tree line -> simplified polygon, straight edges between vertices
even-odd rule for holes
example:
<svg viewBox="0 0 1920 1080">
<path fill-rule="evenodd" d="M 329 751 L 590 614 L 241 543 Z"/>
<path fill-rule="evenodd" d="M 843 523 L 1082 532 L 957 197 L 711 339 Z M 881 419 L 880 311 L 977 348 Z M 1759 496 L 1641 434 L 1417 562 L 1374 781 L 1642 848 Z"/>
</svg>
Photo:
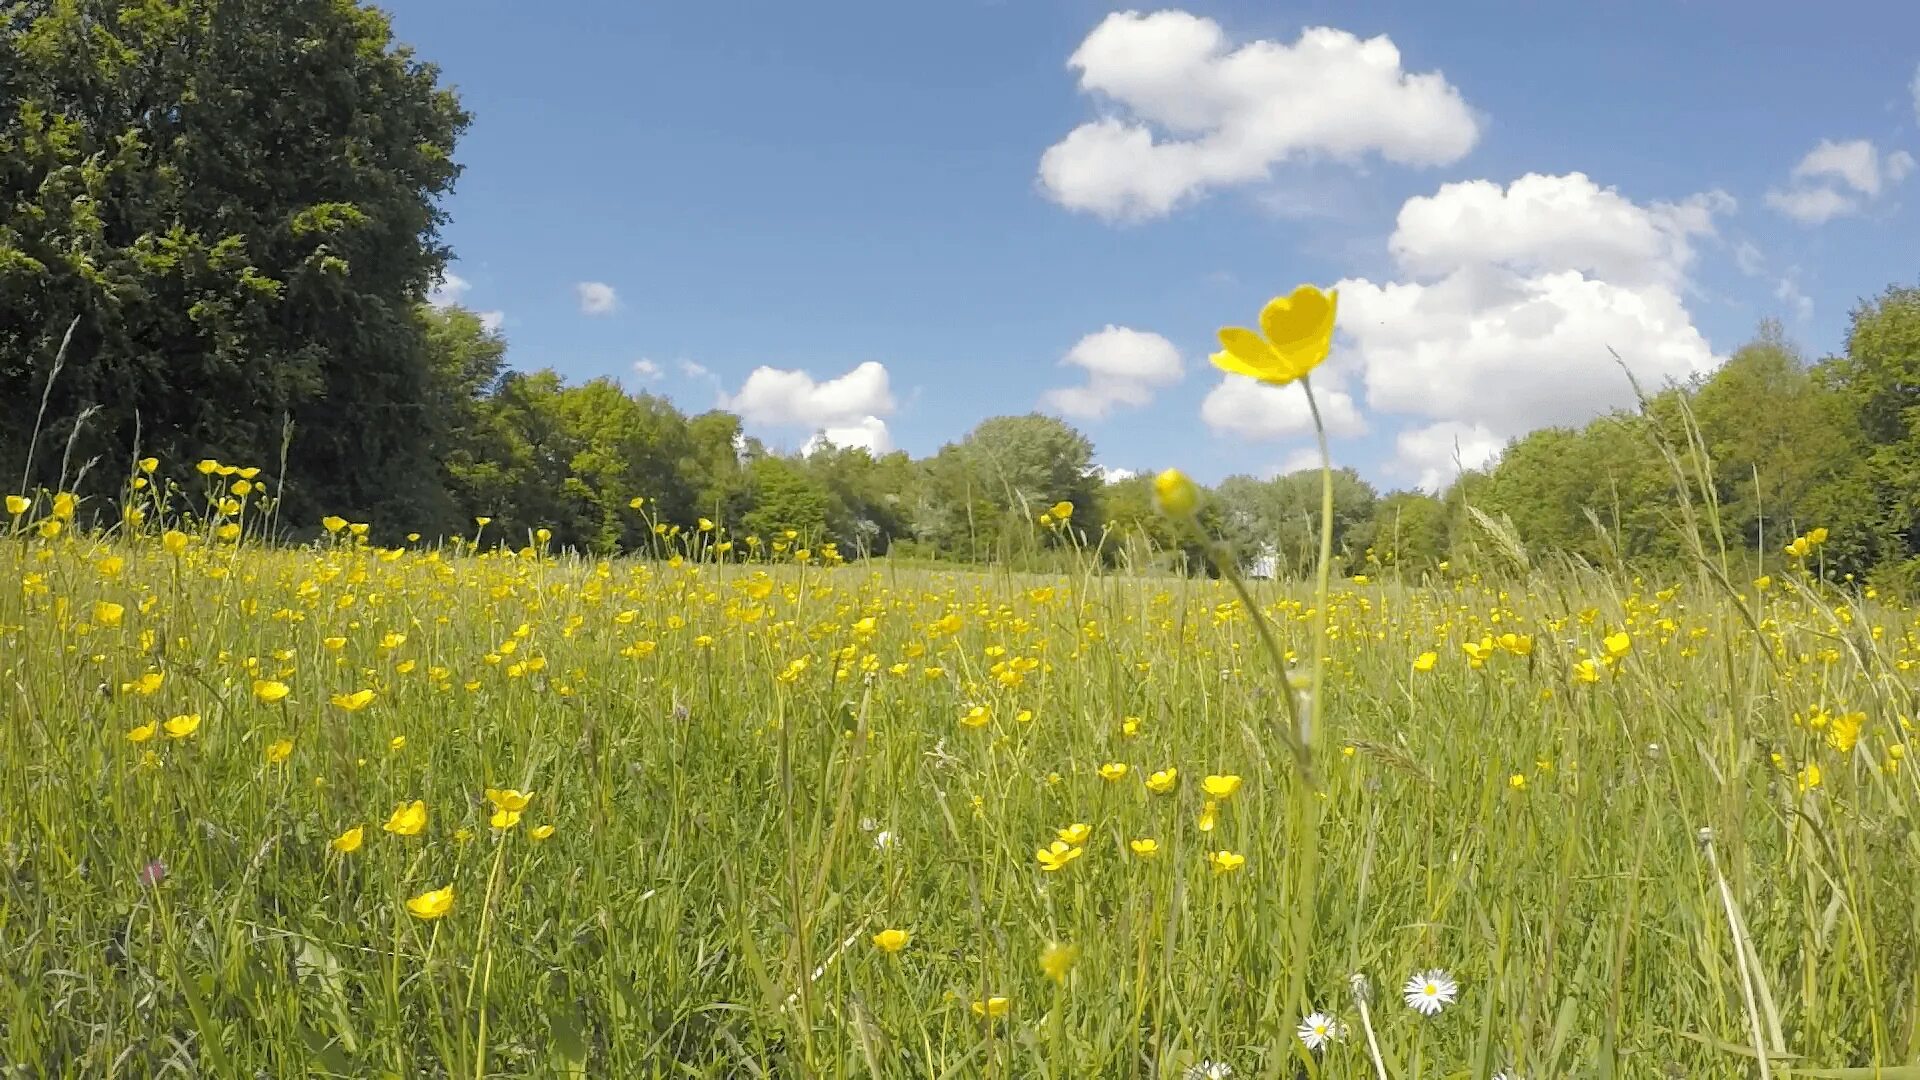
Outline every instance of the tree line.
<svg viewBox="0 0 1920 1080">
<path fill-rule="evenodd" d="M 202 457 L 260 465 L 274 475 L 288 523 L 337 514 L 374 523 L 374 538 L 463 533 L 481 516 L 510 536 L 548 528 L 553 543 L 600 554 L 649 549 L 661 533 L 714 521 L 739 536 L 795 532 L 858 554 L 1042 565 L 1074 548 L 1197 571 L 1207 563 L 1200 546 L 1154 513 L 1147 478 L 1104 479 L 1085 435 L 1052 416 L 993 417 L 926 458 L 825 447 L 804 456 L 769 452 L 723 410 L 686 415 L 662 397 L 510 367 L 504 339 L 468 311 L 424 302 L 448 263 L 443 202 L 460 174 L 454 150 L 470 119 L 435 67 L 394 41 L 383 13 L 350 0 L 0 0 L 0 482 L 112 495 L 134 457 L 156 455 L 183 481 Z M 1347 573 L 1436 565 L 1484 543 L 1489 522 L 1505 522 L 1531 548 L 1600 563 L 1684 562 L 1704 530 L 1718 549 L 1772 556 L 1805 527 L 1828 527 L 1827 567 L 1904 587 L 1920 576 L 1920 288 L 1895 287 L 1858 305 L 1841 354 L 1811 361 L 1771 322 L 1720 369 L 1687 385 L 1655 388 L 1639 409 L 1529 434 L 1440 493 L 1377 490 L 1349 469 L 1335 473 L 1335 541 Z M 1208 494 L 1202 520 L 1239 557 L 1297 573 L 1313 559 L 1321 479 L 1307 474 L 1227 478 Z"/>
</svg>

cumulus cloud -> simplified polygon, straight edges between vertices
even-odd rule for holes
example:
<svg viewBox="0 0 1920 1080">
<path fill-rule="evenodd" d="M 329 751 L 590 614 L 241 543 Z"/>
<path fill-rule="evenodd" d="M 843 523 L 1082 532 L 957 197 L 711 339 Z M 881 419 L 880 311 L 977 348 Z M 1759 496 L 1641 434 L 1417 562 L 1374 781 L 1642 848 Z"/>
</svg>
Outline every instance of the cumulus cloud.
<svg viewBox="0 0 1920 1080">
<path fill-rule="evenodd" d="M 1273 477 L 1281 477 L 1304 471 L 1317 471 L 1322 465 L 1317 447 L 1306 446 L 1297 448 L 1289 453 L 1280 463 L 1272 467 L 1268 474 Z"/>
<path fill-rule="evenodd" d="M 1412 479 L 1418 489 L 1431 493 L 1439 493 L 1462 472 L 1483 467 L 1495 460 L 1504 449 L 1505 441 L 1483 426 L 1455 421 L 1444 421 L 1403 431 L 1397 436 L 1395 466 L 1399 475 Z"/>
<path fill-rule="evenodd" d="M 1790 306 L 1796 318 L 1803 322 L 1811 318 L 1814 307 L 1812 299 L 1803 292 L 1798 283 L 1796 276 L 1789 274 L 1778 281 L 1774 292 L 1775 298 Z"/>
<path fill-rule="evenodd" d="M 1305 395 L 1298 386 L 1272 386 L 1244 376 L 1228 374 L 1202 401 L 1201 418 L 1215 434 L 1257 441 L 1270 441 L 1304 436 L 1313 432 L 1312 417 Z M 1315 375 L 1316 397 L 1328 435 L 1336 437 L 1362 434 L 1368 429 L 1350 393 L 1331 380 L 1323 386 L 1324 371 Z"/>
<path fill-rule="evenodd" d="M 890 452 L 893 446 L 887 425 L 879 417 L 868 415 L 852 423 L 830 426 L 817 431 L 802 447 L 801 454 L 809 455 L 826 446 L 864 449 L 876 456 Z"/>
<path fill-rule="evenodd" d="M 1450 184 L 1404 204 L 1388 248 L 1409 280 L 1378 283 L 1362 278 L 1339 282 L 1342 332 L 1360 368 L 1369 408 L 1424 418 L 1426 425 L 1401 433 L 1393 469 L 1424 484 L 1451 474 L 1456 443 L 1461 461 L 1473 468 L 1491 461 L 1509 438 L 1540 426 L 1579 423 L 1635 400 L 1622 363 L 1647 387 L 1709 370 L 1720 362 L 1682 302 L 1696 241 L 1715 233 L 1715 218 L 1733 209 L 1731 198 L 1713 191 L 1673 203 L 1640 204 L 1575 172 L 1564 176 L 1527 175 L 1504 187 L 1484 181 Z"/>
<path fill-rule="evenodd" d="M 653 380 L 659 378 L 663 373 L 663 369 L 659 364 L 648 358 L 642 358 L 633 363 L 632 368 L 636 376 L 644 380 Z"/>
<path fill-rule="evenodd" d="M 427 294 L 427 301 L 432 307 L 441 308 L 465 305 L 465 297 L 473 288 L 467 279 L 449 271 L 443 273 L 435 282 Z M 490 333 L 497 333 L 505 323 L 505 313 L 496 309 L 474 311 L 484 330 Z"/>
<path fill-rule="evenodd" d="M 805 371 L 760 366 L 751 372 L 736 395 L 722 395 L 721 407 L 733 410 L 749 425 L 808 429 L 816 439 L 840 446 L 863 446 L 880 454 L 892 448 L 884 418 L 896 408 L 886 366 L 870 360 L 831 380 L 817 381 Z"/>
<path fill-rule="evenodd" d="M 1091 467 L 1091 474 L 1104 483 L 1118 483 L 1141 475 L 1137 470 L 1096 464 Z"/>
<path fill-rule="evenodd" d="M 1306 28 L 1293 44 L 1262 39 L 1234 46 L 1216 21 L 1181 11 L 1112 13 L 1094 28 L 1069 59 L 1082 89 L 1112 108 L 1109 114 L 1079 126 L 1042 155 L 1038 177 L 1044 193 L 1063 206 L 1118 221 L 1155 218 L 1210 190 L 1265 180 L 1275 166 L 1293 160 L 1327 159 L 1356 164 L 1371 155 L 1405 166 L 1452 164 L 1469 152 L 1479 136 L 1479 122 L 1458 91 L 1440 72 L 1410 73 L 1403 66 L 1400 51 L 1386 35 L 1364 39 L 1333 27 Z"/>
<path fill-rule="evenodd" d="M 1182 359 L 1177 348 L 1166 338 L 1156 333 L 1109 325 L 1105 329 L 1083 336 L 1062 359 L 1062 365 L 1081 368 L 1088 374 L 1085 384 L 1050 390 L 1043 397 L 1043 403 L 1061 413 L 1078 418 L 1101 418 L 1117 407 L 1140 407 L 1150 402 L 1156 389 L 1177 382 L 1183 373 Z"/>
<path fill-rule="evenodd" d="M 613 313 L 618 307 L 618 298 L 615 288 L 605 282 L 579 282 L 575 287 L 581 313 L 588 315 L 603 315 Z"/>
<path fill-rule="evenodd" d="M 1842 142 L 1823 140 L 1797 163 L 1792 171 L 1788 188 L 1770 190 L 1765 197 L 1770 206 L 1802 224 L 1817 225 L 1837 217 L 1858 213 L 1892 187 L 1903 181 L 1915 168 L 1915 159 L 1904 150 L 1884 154 L 1869 140 L 1859 139 Z"/>
<path fill-rule="evenodd" d="M 463 297 L 471 290 L 471 283 L 466 279 L 449 271 L 442 274 L 429 291 L 427 298 L 429 304 L 436 307 L 446 307 L 461 303 Z"/>
</svg>

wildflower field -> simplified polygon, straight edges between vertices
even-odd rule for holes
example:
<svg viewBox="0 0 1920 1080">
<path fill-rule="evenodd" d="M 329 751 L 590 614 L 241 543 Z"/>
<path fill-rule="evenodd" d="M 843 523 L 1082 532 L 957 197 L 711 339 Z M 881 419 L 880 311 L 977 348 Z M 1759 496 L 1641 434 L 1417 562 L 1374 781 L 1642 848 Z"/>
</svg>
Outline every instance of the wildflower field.
<svg viewBox="0 0 1920 1080">
<path fill-rule="evenodd" d="M 853 564 L 778 537 L 745 563 L 715 558 L 725 528 L 685 534 L 672 558 L 598 561 L 478 540 L 383 549 L 346 523 L 305 548 L 260 548 L 231 529 L 260 491 L 233 470 L 209 472 L 213 510 L 197 529 L 79 529 L 71 500 L 14 500 L 0 592 L 0 1056 L 21 1075 L 1162 1076 L 1912 1076 L 1920 1038 L 1915 774 L 1908 762 L 1915 613 L 1818 575 L 1819 533 L 1790 572 L 1653 581 L 1562 567 L 1440 565 L 1333 583 L 1322 609 L 1308 587 L 1226 582 L 1086 570 L 1050 577 Z M 1308 641 L 1323 617 L 1329 649 L 1316 685 Z"/>
</svg>

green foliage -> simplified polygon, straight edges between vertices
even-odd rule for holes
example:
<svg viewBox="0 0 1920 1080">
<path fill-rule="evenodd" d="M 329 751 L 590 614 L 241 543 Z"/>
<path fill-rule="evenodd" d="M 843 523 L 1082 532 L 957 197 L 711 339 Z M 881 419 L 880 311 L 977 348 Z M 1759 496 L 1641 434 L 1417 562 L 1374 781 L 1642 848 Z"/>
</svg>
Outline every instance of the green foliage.
<svg viewBox="0 0 1920 1080">
<path fill-rule="evenodd" d="M 288 510 L 297 516 L 318 506 L 370 517 L 417 506 L 434 488 L 427 400 L 433 375 L 415 303 L 445 264 L 438 201 L 458 175 L 451 149 L 468 120 L 433 68 L 392 43 L 385 15 L 345 0 L 67 0 L 7 6 L 0 20 L 0 395 L 0 474 L 19 475 L 59 341 L 73 327 L 67 364 L 52 384 L 38 461 L 52 464 L 85 410 L 95 408 L 74 443 L 79 456 L 125 461 L 138 449 L 177 463 L 208 456 L 275 464 L 287 421 L 293 424 Z"/>
</svg>

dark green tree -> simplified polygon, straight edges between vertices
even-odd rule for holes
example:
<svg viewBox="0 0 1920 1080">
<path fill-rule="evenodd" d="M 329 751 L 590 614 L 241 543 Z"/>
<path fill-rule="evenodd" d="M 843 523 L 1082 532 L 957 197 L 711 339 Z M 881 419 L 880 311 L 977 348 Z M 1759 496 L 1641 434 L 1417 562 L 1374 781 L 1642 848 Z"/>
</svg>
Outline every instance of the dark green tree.
<svg viewBox="0 0 1920 1080">
<path fill-rule="evenodd" d="M 74 443 L 82 454 L 122 462 L 138 447 L 177 467 L 208 456 L 274 468 L 290 422 L 288 519 L 298 521 L 326 510 L 382 522 L 400 520 L 431 495 L 430 358 L 415 306 L 445 265 L 439 202 L 458 174 L 451 152 L 468 119 L 435 70 L 392 41 L 386 16 L 351 0 L 36 0 L 7 5 L 0 15 L 0 473 L 19 473 L 62 336 L 74 329 L 65 365 L 51 387 L 37 462 L 56 461 L 44 448 L 66 440 L 84 410 L 97 407 Z M 56 479 L 41 465 L 34 481 Z"/>
</svg>

